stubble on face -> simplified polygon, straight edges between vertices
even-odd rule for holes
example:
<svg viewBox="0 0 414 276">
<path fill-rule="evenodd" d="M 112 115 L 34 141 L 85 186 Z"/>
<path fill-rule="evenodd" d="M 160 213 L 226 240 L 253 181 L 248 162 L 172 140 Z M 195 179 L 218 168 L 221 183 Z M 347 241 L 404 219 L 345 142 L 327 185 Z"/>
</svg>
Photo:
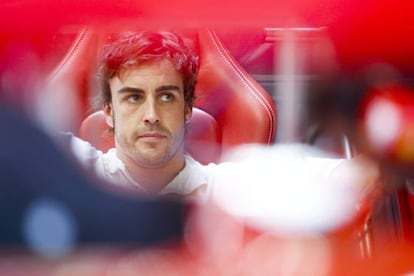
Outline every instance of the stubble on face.
<svg viewBox="0 0 414 276">
<path fill-rule="evenodd" d="M 142 68 L 139 68 L 134 71 L 127 72 L 118 80 L 121 87 L 125 85 L 138 88 L 145 92 L 145 97 L 149 96 L 153 97 L 156 94 L 152 94 L 155 88 L 164 87 L 179 87 L 179 92 L 177 98 L 177 102 L 171 105 L 167 104 L 159 109 L 160 114 L 160 118 L 159 122 L 150 124 L 144 124 L 142 116 L 139 111 L 139 106 L 125 109 L 118 102 L 112 105 L 112 119 L 118 156 L 126 163 L 145 168 L 155 168 L 163 166 L 173 159 L 183 159 L 186 114 L 190 112 L 188 107 L 185 107 L 184 94 L 182 86 L 182 78 L 181 74 L 177 73 L 174 68 L 167 64 L 167 69 L 164 64 Z M 154 134 L 154 133 L 163 137 L 141 137 Z M 132 82 L 124 81 L 130 77 L 134 78 Z M 149 81 L 151 86 L 146 86 Z M 156 80 L 157 77 L 162 81 Z"/>
</svg>

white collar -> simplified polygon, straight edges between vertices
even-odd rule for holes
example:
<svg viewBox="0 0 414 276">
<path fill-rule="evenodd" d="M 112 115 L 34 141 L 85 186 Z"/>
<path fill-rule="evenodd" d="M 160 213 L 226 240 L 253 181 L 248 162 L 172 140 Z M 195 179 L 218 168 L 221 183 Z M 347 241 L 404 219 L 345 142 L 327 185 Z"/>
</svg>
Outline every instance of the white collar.
<svg viewBox="0 0 414 276">
<path fill-rule="evenodd" d="M 203 166 L 189 155 L 185 153 L 185 164 L 183 169 L 175 176 L 173 180 L 160 191 L 160 195 L 172 194 L 185 195 L 191 194 L 196 189 L 207 183 L 206 176 L 202 172 Z M 127 184 L 131 185 L 143 191 L 145 190 L 140 184 L 133 179 L 128 171 L 124 162 L 117 156 L 115 147 L 105 153 L 104 164 L 105 170 L 114 178 L 121 178 L 121 181 L 127 182 Z"/>
</svg>

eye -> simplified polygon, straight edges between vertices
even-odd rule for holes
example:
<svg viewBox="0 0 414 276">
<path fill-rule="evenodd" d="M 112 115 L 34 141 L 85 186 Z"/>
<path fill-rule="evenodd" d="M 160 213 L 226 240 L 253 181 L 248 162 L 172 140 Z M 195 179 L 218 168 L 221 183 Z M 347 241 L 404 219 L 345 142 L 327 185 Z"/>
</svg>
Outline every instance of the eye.
<svg viewBox="0 0 414 276">
<path fill-rule="evenodd" d="M 140 101 L 142 97 L 140 95 L 136 94 L 134 94 L 126 96 L 126 100 L 130 103 L 136 103 Z"/>
<path fill-rule="evenodd" d="M 168 102 L 173 101 L 175 97 L 174 94 L 170 93 L 164 93 L 160 95 L 160 99 L 164 102 Z"/>
</svg>

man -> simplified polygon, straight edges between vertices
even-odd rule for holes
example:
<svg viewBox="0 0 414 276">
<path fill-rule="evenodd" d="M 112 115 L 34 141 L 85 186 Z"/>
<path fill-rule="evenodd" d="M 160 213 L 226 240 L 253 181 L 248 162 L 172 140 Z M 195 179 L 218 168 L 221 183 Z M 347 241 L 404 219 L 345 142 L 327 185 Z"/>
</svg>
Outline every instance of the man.
<svg viewBox="0 0 414 276">
<path fill-rule="evenodd" d="M 185 153 L 183 143 L 186 130 L 186 123 L 191 116 L 196 80 L 199 64 L 197 55 L 177 34 L 166 32 L 125 33 L 106 47 L 100 74 L 102 87 L 100 97 L 108 126 L 114 131 L 115 147 L 105 153 L 96 150 L 87 143 L 76 138 L 72 138 L 72 147 L 75 154 L 85 165 L 89 165 L 101 176 L 119 185 L 136 188 L 146 195 L 180 195 L 185 197 L 206 198 L 211 196 L 220 200 L 235 212 L 245 213 L 250 211 L 240 209 L 256 200 L 258 204 L 263 203 L 263 198 L 267 196 L 269 201 L 274 201 L 277 195 L 279 204 L 291 196 L 297 196 L 303 188 L 317 196 L 319 191 L 330 191 L 334 185 L 326 184 L 331 178 L 340 179 L 339 189 L 326 196 L 338 196 L 337 206 L 346 206 L 350 204 L 345 195 L 349 190 L 349 181 L 369 178 L 354 166 L 346 166 L 347 162 L 341 159 L 313 158 L 301 147 L 294 146 L 248 147 L 246 152 L 240 151 L 231 158 L 232 162 L 204 166 Z M 286 202 L 286 209 L 292 201 Z M 312 200 L 307 203 L 314 207 Z M 229 196 L 234 198 L 228 201 Z"/>
<path fill-rule="evenodd" d="M 194 51 L 184 43 L 183 39 L 172 33 L 163 32 L 159 33 L 130 33 L 119 38 L 107 47 L 100 73 L 102 87 L 100 96 L 107 123 L 114 133 L 116 147 L 105 154 L 94 150 L 92 155 L 84 154 L 91 151 L 90 146 L 74 138 L 73 148 L 76 155 L 86 163 L 94 160 L 94 167 L 98 174 L 121 185 L 133 186 L 147 194 L 192 194 L 206 185 L 204 167 L 189 156 L 185 155 L 183 141 L 186 129 L 186 123 L 191 116 L 196 80 L 199 64 L 198 57 Z"/>
</svg>

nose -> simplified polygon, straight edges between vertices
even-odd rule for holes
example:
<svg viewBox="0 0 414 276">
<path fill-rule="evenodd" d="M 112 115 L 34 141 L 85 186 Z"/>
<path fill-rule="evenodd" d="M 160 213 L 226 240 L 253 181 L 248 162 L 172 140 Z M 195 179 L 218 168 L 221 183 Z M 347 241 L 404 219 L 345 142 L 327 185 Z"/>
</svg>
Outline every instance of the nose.
<svg viewBox="0 0 414 276">
<path fill-rule="evenodd" d="M 160 119 L 159 114 L 158 116 L 157 108 L 154 101 L 152 100 L 148 100 L 145 104 L 144 109 L 145 107 L 144 113 L 144 117 L 143 119 L 145 124 L 147 124 L 151 125 L 159 123 Z"/>
</svg>

